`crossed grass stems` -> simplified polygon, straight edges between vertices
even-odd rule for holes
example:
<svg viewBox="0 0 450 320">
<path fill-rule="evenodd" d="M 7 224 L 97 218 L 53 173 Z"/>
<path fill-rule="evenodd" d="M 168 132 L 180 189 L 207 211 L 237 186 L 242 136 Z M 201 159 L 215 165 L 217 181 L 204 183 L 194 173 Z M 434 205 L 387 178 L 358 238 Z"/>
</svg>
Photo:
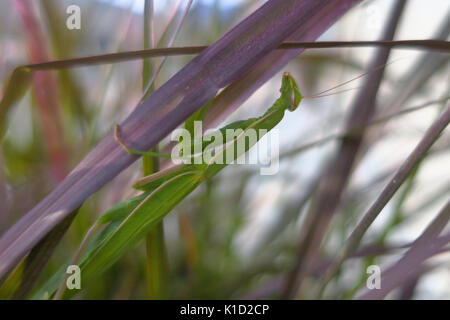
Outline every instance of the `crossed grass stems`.
<svg viewBox="0 0 450 320">
<path fill-rule="evenodd" d="M 168 48 L 166 52 L 163 51 L 167 49 L 160 50 L 156 49 L 151 49 L 137 53 L 130 53 L 120 54 L 116 56 L 89 58 L 87 60 L 79 59 L 71 59 L 63 62 L 59 61 L 34 65 L 25 66 L 23 69 L 26 73 L 33 70 L 46 70 L 54 68 L 65 68 L 79 63 L 83 64 L 108 63 L 125 59 L 127 59 L 132 56 L 139 58 L 154 56 L 160 54 L 166 56 L 172 54 L 190 54 L 197 53 L 205 49 L 204 47 L 193 47 L 191 48 L 182 48 L 174 50 Z M 427 41 L 417 42 L 411 41 L 408 43 L 399 41 L 398 46 L 421 46 L 423 48 L 430 48 L 448 51 L 448 42 L 437 42 Z M 397 44 L 394 42 L 380 42 L 378 43 L 372 42 L 361 43 L 357 44 L 356 42 L 352 44 L 343 44 L 335 43 L 327 44 L 333 47 L 360 45 L 370 46 L 375 45 L 391 47 L 397 46 Z M 315 44 L 287 43 L 286 46 L 291 46 L 291 48 L 304 46 L 305 47 L 313 47 L 316 45 L 319 49 L 321 44 Z M 444 120 L 440 121 L 441 129 L 445 128 L 445 116 L 446 114 L 448 119 L 448 109 L 443 113 Z M 148 91 L 152 83 L 157 72 L 155 72 L 153 77 L 144 92 L 144 95 L 148 94 Z M 427 106 L 439 102 L 445 101 L 449 98 L 447 97 L 441 100 L 437 100 L 424 105 Z M 147 153 L 147 156 L 160 156 L 160 153 L 155 152 L 153 153 Z M 353 134 L 359 130 L 363 130 L 364 128 L 356 129 L 352 132 L 348 132 L 343 134 Z M 126 146 L 116 134 L 117 141 L 123 145 L 126 149 Z M 342 137 L 342 135 L 330 137 L 331 139 Z M 411 109 L 411 111 L 424 107 L 425 106 L 419 107 Z M 434 142 L 439 134 L 436 134 L 432 142 Z M 377 123 L 382 122 L 387 119 L 380 119 Z M 404 114 L 400 112 L 391 116 L 396 116 L 399 114 Z M 323 44 L 322 48 L 326 47 L 327 43 Z M 134 151 L 129 149 L 126 151 Z"/>
</svg>

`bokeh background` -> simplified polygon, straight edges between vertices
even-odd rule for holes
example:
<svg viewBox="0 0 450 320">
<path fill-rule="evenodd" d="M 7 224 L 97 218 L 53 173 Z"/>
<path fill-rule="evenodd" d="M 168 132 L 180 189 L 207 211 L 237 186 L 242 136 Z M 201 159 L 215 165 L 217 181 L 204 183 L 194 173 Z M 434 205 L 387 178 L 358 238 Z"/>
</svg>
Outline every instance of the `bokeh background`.
<svg viewBox="0 0 450 320">
<path fill-rule="evenodd" d="M 332 139 L 324 143 L 311 143 L 342 131 L 351 102 L 364 80 L 360 79 L 341 88 L 351 90 L 318 99 L 305 99 L 297 112 L 287 116 L 279 127 L 281 162 L 280 172 L 273 176 L 260 176 L 258 166 L 231 166 L 202 186 L 180 204 L 164 221 L 170 268 L 170 290 L 172 298 L 271 298 L 276 293 L 293 258 L 311 191 L 324 166 L 336 150 L 337 142 Z M 118 123 L 128 115 L 142 97 L 142 61 L 137 60 L 110 65 L 90 66 L 40 73 L 41 86 L 33 86 L 7 119 L 8 129 L 1 145 L 0 165 L 0 234 L 37 203 Z M 143 49 L 143 1 L 44 0 L 27 2 L 28 16 L 20 12 L 16 0 L 0 1 L 0 82 L 3 88 L 15 66 L 32 62 Z M 370 128 L 369 133 L 371 143 L 359 159 L 319 255 L 323 262 L 337 251 L 360 218 L 445 105 L 441 102 Z M 398 247 L 415 240 L 450 196 L 450 133 L 446 131 L 414 175 L 383 211 L 364 239 L 364 244 L 375 243 L 388 247 Z M 450 84 L 448 56 L 429 51 L 393 50 L 377 100 L 378 109 L 386 111 L 396 105 L 405 108 L 448 97 Z M 284 68 L 297 79 L 302 92 L 306 97 L 325 90 L 365 72 L 375 49 L 365 48 L 307 50 Z M 175 41 L 175 46 L 209 45 L 264 2 L 256 0 L 195 0 Z M 139 161 L 85 203 L 46 269 L 42 278 L 53 274 L 75 251 L 86 231 L 99 215 L 112 205 L 133 195 L 132 183 L 141 173 Z M 123 257 L 113 268 L 86 288 L 79 298 L 133 299 L 145 297 L 145 249 L 143 243 Z M 396 35 L 397 39 L 449 38 L 450 3 L 446 0 L 409 0 Z M 394 0 L 364 1 L 326 32 L 319 40 L 378 40 Z M 351 298 L 365 283 L 365 268 L 370 261 L 384 267 L 397 260 L 399 252 L 391 254 L 353 259 L 344 265 L 342 272 L 326 293 L 329 298 Z M 431 269 L 417 280 L 413 294 L 414 299 L 450 299 L 450 256 L 447 252 L 431 260 Z M 262 114 L 279 95 L 281 72 L 262 87 L 229 118 L 225 123 Z M 160 38 L 177 1 L 155 0 L 155 39 Z M 192 56 L 168 57 L 156 80 L 156 86 L 160 86 L 190 60 Z M 65 27 L 66 9 L 71 3 L 81 7 L 81 30 L 69 30 Z M 423 68 L 423 58 L 436 62 Z M 417 84 L 414 78 L 420 71 L 422 76 Z M 396 291 L 389 297 L 396 298 L 402 292 Z"/>
</svg>

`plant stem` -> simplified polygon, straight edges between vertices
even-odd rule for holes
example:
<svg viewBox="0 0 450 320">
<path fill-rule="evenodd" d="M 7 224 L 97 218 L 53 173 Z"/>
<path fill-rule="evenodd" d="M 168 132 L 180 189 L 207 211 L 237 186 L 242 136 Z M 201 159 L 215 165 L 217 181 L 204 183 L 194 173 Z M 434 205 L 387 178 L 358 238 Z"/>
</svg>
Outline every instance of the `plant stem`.
<svg viewBox="0 0 450 320">
<path fill-rule="evenodd" d="M 165 246 L 163 220 L 146 236 L 146 268 L 147 280 L 146 278 L 147 294 L 149 299 L 168 299 L 168 288 L 167 284 L 168 278 L 167 270 L 168 266 L 166 248 Z M 157 158 L 150 156 L 143 156 L 143 172 L 145 176 L 159 171 L 159 164 Z M 151 150 L 153 151 L 157 151 L 157 147 Z"/>
<path fill-rule="evenodd" d="M 318 290 L 319 294 L 322 293 L 326 285 L 340 267 L 347 257 L 357 249 L 363 236 L 384 207 L 403 183 L 414 170 L 423 158 L 429 149 L 438 138 L 442 132 L 450 122 L 450 104 L 439 118 L 429 129 L 423 138 L 406 160 L 376 200 L 368 210 L 360 222 L 349 237 L 346 243 L 337 256 L 334 262 L 329 268 L 325 274 Z"/>
<path fill-rule="evenodd" d="M 147 295 L 149 299 L 167 299 L 168 295 L 168 290 L 167 283 L 168 277 L 167 272 L 167 257 L 164 239 L 164 231 L 162 220 L 154 229 L 150 231 L 146 238 L 146 279 Z M 153 11 L 154 5 L 153 0 L 146 0 L 144 6 L 144 49 L 150 49 L 154 47 Z M 154 90 L 154 83 L 149 80 L 156 75 L 151 59 L 144 59 L 143 64 L 143 83 L 144 97 L 147 98 Z M 143 165 L 143 172 L 144 176 L 150 175 L 159 171 L 159 163 L 157 158 L 147 155 L 142 157 Z M 156 147 L 149 151 L 157 152 L 158 148 Z"/>
<path fill-rule="evenodd" d="M 210 46 L 200 45 L 198 46 L 168 47 L 111 53 L 73 58 L 48 61 L 19 66 L 16 68 L 28 68 L 32 70 L 55 70 L 80 66 L 109 64 L 140 59 L 149 58 L 200 54 Z M 417 39 L 417 40 L 379 41 L 330 41 L 308 42 L 283 42 L 275 49 L 297 49 L 301 48 L 308 49 L 350 48 L 371 47 L 381 47 L 399 49 L 411 49 L 433 51 L 438 51 L 446 53 L 450 52 L 450 42 L 442 40 Z"/>
<path fill-rule="evenodd" d="M 366 137 L 365 130 L 345 137 L 341 142 L 338 150 L 325 169 L 319 181 L 316 193 L 308 211 L 301 232 L 293 267 L 287 275 L 282 293 L 282 298 L 289 299 L 300 293 L 306 276 L 307 261 L 312 261 L 316 258 L 328 229 L 337 209 L 343 193 L 351 177 L 357 161 L 357 157 L 360 153 Z M 365 81 L 363 89 L 359 92 L 352 103 L 349 115 L 346 122 L 346 131 L 353 131 L 360 128 L 365 128 L 369 122 L 373 120 L 376 110 L 376 99 L 384 74 L 385 67 L 368 75 Z M 394 38 L 398 23 L 405 7 L 406 1 L 402 0 L 396 2 L 392 7 L 389 19 L 382 33 L 381 39 L 390 41 Z M 372 60 L 368 69 L 373 69 L 386 64 L 389 58 L 390 52 L 389 48 L 378 48 L 375 56 Z"/>
<path fill-rule="evenodd" d="M 168 278 L 167 270 L 168 266 L 164 236 L 163 222 L 161 222 L 151 231 L 149 233 L 146 239 L 146 246 L 147 262 L 146 266 L 147 276 L 147 291 L 150 299 L 157 299 L 159 300 L 168 298 L 168 288 L 167 284 Z"/>
</svg>

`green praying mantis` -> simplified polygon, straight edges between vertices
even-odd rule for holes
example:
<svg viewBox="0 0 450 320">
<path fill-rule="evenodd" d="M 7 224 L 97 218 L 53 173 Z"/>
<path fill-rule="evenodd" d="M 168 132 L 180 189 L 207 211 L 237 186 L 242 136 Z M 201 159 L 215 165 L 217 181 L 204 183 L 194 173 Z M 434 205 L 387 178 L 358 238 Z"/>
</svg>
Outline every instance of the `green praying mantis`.
<svg viewBox="0 0 450 320">
<path fill-rule="evenodd" d="M 87 282 L 110 267 L 131 247 L 136 244 L 180 202 L 185 198 L 204 181 L 213 177 L 227 165 L 230 161 L 216 161 L 221 157 L 225 157 L 226 151 L 232 149 L 232 160 L 236 160 L 245 153 L 268 132 L 280 123 L 286 111 L 295 111 L 303 98 L 294 78 L 288 73 L 284 73 L 280 91 L 281 95 L 275 102 L 262 116 L 239 121 L 230 124 L 215 132 L 224 137 L 217 152 L 217 142 L 206 139 L 193 139 L 192 148 L 201 148 L 201 156 L 209 152 L 209 158 L 201 157 L 202 160 L 189 164 L 182 163 L 137 180 L 134 187 L 144 192 L 131 199 L 118 203 L 106 211 L 95 223 L 87 233 L 72 263 L 80 266 L 82 283 Z M 61 277 L 65 270 L 61 270 L 54 277 L 35 294 L 35 298 L 49 297 L 56 293 L 57 298 L 67 298 L 73 295 L 77 290 L 65 291 L 65 282 L 61 283 Z M 115 134 L 117 142 L 128 152 L 132 154 L 159 156 L 167 157 L 167 155 L 129 149 L 120 138 L 120 128 L 116 125 Z M 245 133 L 252 128 L 258 133 L 256 141 L 245 141 Z M 240 130 L 240 134 L 230 140 L 226 134 L 228 129 Z M 244 138 L 244 148 L 236 148 L 237 144 Z M 91 238 L 95 231 L 104 228 L 98 234 Z"/>
<path fill-rule="evenodd" d="M 360 78 L 377 69 L 386 66 L 382 65 L 341 84 L 311 96 L 302 96 L 295 80 L 289 73 L 284 73 L 280 90 L 281 95 L 275 102 L 262 116 L 234 122 L 214 132 L 193 140 L 190 146 L 190 150 L 200 150 L 199 154 L 185 154 L 181 151 L 176 160 L 191 160 L 189 164 L 183 162 L 148 176 L 138 179 L 134 185 L 136 189 L 142 191 L 140 195 L 116 204 L 101 215 L 86 234 L 72 262 L 80 267 L 82 283 L 86 283 L 109 268 L 125 253 L 147 235 L 150 230 L 155 226 L 180 202 L 199 186 L 203 182 L 213 177 L 230 163 L 228 156 L 231 148 L 231 161 L 235 160 L 245 153 L 263 137 L 281 122 L 287 110 L 292 111 L 296 110 L 302 99 L 315 98 L 328 95 L 326 93 Z M 51 297 L 58 298 L 71 298 L 78 290 L 65 291 L 66 285 L 65 281 L 61 281 L 66 269 L 62 269 L 34 294 L 34 298 L 39 299 Z M 172 155 L 129 149 L 120 136 L 120 127 L 115 125 L 115 139 L 129 154 L 146 155 L 175 159 Z M 253 141 L 245 140 L 246 132 L 253 129 L 258 133 Z M 230 139 L 226 133 L 229 129 L 240 130 L 240 134 Z M 244 139 L 244 148 L 235 147 Z M 220 136 L 219 142 L 210 138 Z M 217 152 L 218 143 L 220 148 Z M 191 161 L 196 159 L 200 161 Z"/>
</svg>

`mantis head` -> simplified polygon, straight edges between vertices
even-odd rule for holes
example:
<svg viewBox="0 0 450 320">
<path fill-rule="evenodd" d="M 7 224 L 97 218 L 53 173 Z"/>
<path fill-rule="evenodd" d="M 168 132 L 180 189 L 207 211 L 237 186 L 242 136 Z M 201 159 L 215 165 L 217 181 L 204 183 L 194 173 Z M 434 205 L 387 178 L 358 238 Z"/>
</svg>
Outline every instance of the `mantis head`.
<svg viewBox="0 0 450 320">
<path fill-rule="evenodd" d="M 294 78 L 287 72 L 286 71 L 283 75 L 282 85 L 280 91 L 285 101 L 284 101 L 290 111 L 294 111 L 297 108 L 303 97 L 300 91 Z"/>
</svg>

